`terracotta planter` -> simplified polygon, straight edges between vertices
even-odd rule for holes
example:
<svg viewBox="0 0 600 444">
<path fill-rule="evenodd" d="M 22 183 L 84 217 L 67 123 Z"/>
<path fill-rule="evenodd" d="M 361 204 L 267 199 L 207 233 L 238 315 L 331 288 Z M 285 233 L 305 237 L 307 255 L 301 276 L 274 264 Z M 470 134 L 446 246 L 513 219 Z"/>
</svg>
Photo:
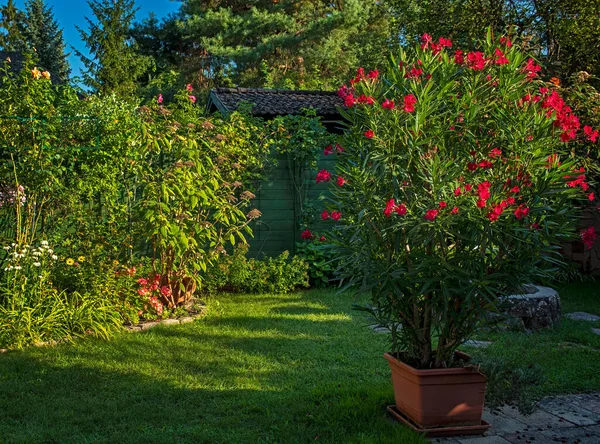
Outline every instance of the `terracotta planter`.
<svg viewBox="0 0 600 444">
<path fill-rule="evenodd" d="M 387 353 L 383 356 L 387 359 L 392 372 L 396 405 L 396 409 L 416 425 L 415 429 L 450 428 L 463 428 L 467 430 L 484 427 L 481 433 L 490 426 L 482 422 L 482 418 L 485 390 L 487 378 L 480 372 L 472 368 L 458 368 L 419 370 L 408 365 Z M 467 360 L 471 358 L 467 355 L 457 351 L 457 355 Z"/>
</svg>

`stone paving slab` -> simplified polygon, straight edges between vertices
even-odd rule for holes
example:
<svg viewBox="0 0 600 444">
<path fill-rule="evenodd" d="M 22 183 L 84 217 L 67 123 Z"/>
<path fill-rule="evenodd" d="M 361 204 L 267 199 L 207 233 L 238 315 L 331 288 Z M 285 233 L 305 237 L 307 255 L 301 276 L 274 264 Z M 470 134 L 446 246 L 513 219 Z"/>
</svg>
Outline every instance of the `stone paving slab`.
<svg viewBox="0 0 600 444">
<path fill-rule="evenodd" d="M 584 312 L 574 312 L 570 313 L 566 313 L 564 316 L 567 318 L 578 321 L 587 321 L 589 322 L 600 321 L 600 316 Z"/>
<path fill-rule="evenodd" d="M 484 419 L 492 425 L 485 436 L 471 437 L 432 438 L 430 442 L 438 444 L 544 444 L 560 443 L 565 444 L 600 444 L 600 393 L 568 395 L 545 398 L 538 403 L 538 408 L 532 415 L 526 416 L 520 414 L 516 408 L 504 407 L 500 411 L 492 412 L 486 409 L 484 413 Z"/>
</svg>

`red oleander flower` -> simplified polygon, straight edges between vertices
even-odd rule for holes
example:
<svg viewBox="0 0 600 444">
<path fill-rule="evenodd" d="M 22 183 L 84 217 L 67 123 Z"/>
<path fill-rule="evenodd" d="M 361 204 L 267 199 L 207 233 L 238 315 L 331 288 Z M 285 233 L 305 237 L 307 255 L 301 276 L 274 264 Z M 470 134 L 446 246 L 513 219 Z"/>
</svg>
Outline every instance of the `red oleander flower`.
<svg viewBox="0 0 600 444">
<path fill-rule="evenodd" d="M 374 136 L 374 132 L 372 130 L 368 130 L 364 132 L 364 136 L 369 139 L 372 139 Z"/>
<path fill-rule="evenodd" d="M 403 102 L 404 100 L 403 108 L 405 112 L 410 113 L 414 112 L 415 109 L 414 106 L 417 102 L 417 98 L 412 94 L 408 94 L 408 95 L 404 97 Z"/>
<path fill-rule="evenodd" d="M 522 205 L 520 205 L 514 212 L 513 214 L 515 215 L 516 219 L 521 219 L 527 216 L 529 212 L 529 208 L 526 207 Z"/>
<path fill-rule="evenodd" d="M 400 216 L 403 216 L 407 213 L 407 209 L 405 205 L 403 204 L 399 204 L 394 207 L 394 211 Z"/>
<path fill-rule="evenodd" d="M 493 163 L 488 160 L 482 160 L 479 164 L 478 166 L 483 169 L 489 169 L 493 167 Z"/>
<path fill-rule="evenodd" d="M 335 221 L 338 221 L 341 217 L 341 212 L 337 211 L 333 211 L 331 214 L 331 218 Z"/>
<path fill-rule="evenodd" d="M 393 199 L 391 199 L 387 201 L 386 206 L 384 210 L 384 214 L 386 217 L 390 217 L 395 207 L 395 200 Z"/>
<path fill-rule="evenodd" d="M 342 145 L 336 144 L 335 149 L 336 147 L 336 151 L 338 154 L 344 152 L 344 148 L 341 146 Z"/>
<path fill-rule="evenodd" d="M 484 70 L 486 61 L 484 53 L 478 51 L 476 52 L 471 52 L 467 54 L 467 66 L 474 70 Z"/>
<path fill-rule="evenodd" d="M 393 100 L 386 99 L 382 104 L 382 108 L 391 110 L 392 109 L 393 109 L 395 105 Z"/>
<path fill-rule="evenodd" d="M 333 153 L 333 146 L 331 145 L 329 145 L 325 147 L 323 154 L 326 156 L 327 156 Z"/>
<path fill-rule="evenodd" d="M 581 238 L 587 249 L 591 249 L 593 247 L 596 240 L 597 236 L 595 229 L 593 226 L 591 226 L 581 232 Z"/>
<path fill-rule="evenodd" d="M 349 108 L 355 105 L 356 101 L 356 100 L 351 92 L 350 92 L 345 96 L 344 101 L 345 106 Z"/>
<path fill-rule="evenodd" d="M 585 125 L 583 129 L 584 133 L 592 143 L 595 143 L 600 135 L 600 133 L 596 130 L 594 130 L 591 126 Z"/>
<path fill-rule="evenodd" d="M 346 181 L 342 176 L 338 176 L 337 181 L 336 179 L 336 184 L 339 186 L 343 186 L 346 182 Z"/>
<path fill-rule="evenodd" d="M 319 239 L 320 242 L 324 242 L 326 241 L 326 237 L 322 235 L 321 235 Z"/>
<path fill-rule="evenodd" d="M 370 79 L 377 79 L 379 75 L 379 74 L 378 70 L 374 70 L 370 71 L 367 77 Z"/>
<path fill-rule="evenodd" d="M 495 51 L 496 61 L 495 59 L 495 64 L 498 65 L 505 65 L 510 63 L 508 59 L 503 52 L 503 51 L 498 48 Z"/>
<path fill-rule="evenodd" d="M 301 238 L 305 240 L 310 239 L 314 236 L 313 235 L 311 231 L 308 228 L 301 233 Z"/>
<path fill-rule="evenodd" d="M 588 200 L 590 201 L 594 201 L 595 199 L 595 195 L 593 192 L 588 195 Z"/>
<path fill-rule="evenodd" d="M 469 184 L 465 184 L 465 191 L 469 192 L 470 191 L 471 191 L 473 187 L 471 187 L 473 186 Z"/>
<path fill-rule="evenodd" d="M 529 58 L 526 64 L 523 68 L 522 71 L 527 74 L 527 80 L 531 80 L 538 76 L 538 74 L 541 70 L 541 66 L 537 65 L 534 60 L 533 58 Z"/>
<path fill-rule="evenodd" d="M 485 208 L 486 204 L 486 200 L 480 199 L 479 199 L 476 204 L 478 208 Z"/>
<path fill-rule="evenodd" d="M 508 48 L 512 47 L 512 43 L 510 39 L 507 37 L 501 37 L 499 40 L 501 44 L 505 45 Z"/>
<path fill-rule="evenodd" d="M 431 210 L 427 210 L 424 217 L 425 219 L 431 221 L 435 220 L 438 215 L 438 210 L 434 209 L 429 209 Z"/>
<path fill-rule="evenodd" d="M 447 207 L 447 203 L 444 201 L 440 201 L 439 203 L 439 207 L 442 209 Z"/>
<path fill-rule="evenodd" d="M 373 97 L 362 94 L 357 100 L 358 103 L 369 105 L 373 105 L 375 101 Z"/>
<path fill-rule="evenodd" d="M 424 71 L 420 68 L 415 67 L 417 66 L 413 66 L 405 75 L 406 78 L 411 78 L 415 79 L 419 77 L 420 77 L 423 72 Z"/>
<path fill-rule="evenodd" d="M 330 181 L 331 177 L 331 174 L 325 169 L 321 169 L 317 174 L 316 179 L 316 183 L 326 182 Z"/>
<path fill-rule="evenodd" d="M 451 211 L 451 214 L 458 214 L 459 210 L 458 207 L 455 206 Z"/>
<path fill-rule="evenodd" d="M 452 43 L 451 40 L 447 39 L 443 37 L 440 37 L 439 41 L 439 45 L 442 47 L 452 47 Z"/>
<path fill-rule="evenodd" d="M 479 165 L 475 162 L 468 162 L 467 167 L 468 171 L 473 171 L 477 170 L 478 166 Z"/>
<path fill-rule="evenodd" d="M 497 148 L 493 148 L 488 155 L 491 158 L 497 158 L 501 156 L 502 156 L 502 150 L 501 150 Z"/>
<path fill-rule="evenodd" d="M 322 220 L 326 220 L 329 219 L 330 215 L 328 211 L 325 208 L 321 214 L 321 216 Z"/>
<path fill-rule="evenodd" d="M 464 62 L 463 50 L 458 50 L 455 52 L 454 59 L 454 63 L 458 65 L 462 65 Z"/>
<path fill-rule="evenodd" d="M 457 187 L 454 191 L 454 195 L 457 196 L 461 195 L 461 187 Z"/>
<path fill-rule="evenodd" d="M 521 190 L 519 186 L 514 186 L 514 187 L 510 189 L 510 192 L 515 194 L 520 192 Z"/>
<path fill-rule="evenodd" d="M 338 96 L 343 99 L 350 93 L 350 89 L 345 85 L 342 85 L 338 90 Z"/>
<path fill-rule="evenodd" d="M 513 205 L 515 202 L 516 201 L 514 197 L 508 197 L 506 200 L 507 205 Z"/>
</svg>

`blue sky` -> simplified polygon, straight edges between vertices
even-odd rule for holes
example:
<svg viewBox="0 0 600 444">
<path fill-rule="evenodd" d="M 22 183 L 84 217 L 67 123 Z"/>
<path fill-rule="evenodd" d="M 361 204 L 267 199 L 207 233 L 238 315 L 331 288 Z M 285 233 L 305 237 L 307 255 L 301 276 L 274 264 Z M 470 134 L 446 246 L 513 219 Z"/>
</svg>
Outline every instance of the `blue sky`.
<svg viewBox="0 0 600 444">
<path fill-rule="evenodd" d="M 75 25 L 87 30 L 84 17 L 93 18 L 91 10 L 88 5 L 86 0 L 46 0 L 46 2 L 53 10 L 56 19 L 64 31 L 64 37 L 67 45 L 71 45 L 86 54 L 84 46 L 75 27 Z M 179 2 L 170 0 L 135 0 L 139 10 L 136 16 L 139 22 L 148 16 L 150 12 L 153 12 L 160 18 L 178 10 L 179 6 Z M 69 60 L 71 65 L 73 77 L 79 75 L 82 65 L 79 59 L 71 53 Z M 18 7 L 23 8 L 24 4 L 26 0 L 16 0 Z M 1 0 L 2 5 L 7 1 Z M 73 51 L 69 47 L 69 52 Z"/>
</svg>

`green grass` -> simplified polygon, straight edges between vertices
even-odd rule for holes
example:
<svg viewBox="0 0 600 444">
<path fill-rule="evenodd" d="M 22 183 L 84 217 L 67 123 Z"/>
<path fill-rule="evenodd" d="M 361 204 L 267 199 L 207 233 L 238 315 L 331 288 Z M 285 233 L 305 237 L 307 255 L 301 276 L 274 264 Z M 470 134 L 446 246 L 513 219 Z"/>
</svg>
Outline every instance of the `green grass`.
<svg viewBox="0 0 600 444">
<path fill-rule="evenodd" d="M 0 442 L 112 443 L 119 442 L 301 443 L 308 442 L 357 443 L 425 443 L 424 439 L 386 417 L 385 406 L 394 402 L 390 373 L 382 354 L 387 349 L 386 336 L 370 332 L 359 313 L 351 312 L 352 297 L 330 291 L 312 291 L 288 295 L 225 295 L 212 302 L 207 317 L 192 324 L 158 328 L 139 334 L 121 334 L 109 342 L 91 338 L 55 348 L 39 348 L 0 355 Z"/>
<path fill-rule="evenodd" d="M 526 334 L 514 332 L 489 333 L 478 335 L 478 339 L 490 340 L 494 342 L 488 349 L 467 349 L 474 355 L 483 357 L 487 355 L 504 357 L 511 362 L 527 365 L 536 364 L 543 370 L 546 381 L 537 388 L 537 395 L 548 395 L 600 391 L 600 337 L 592 332 L 592 327 L 600 328 L 600 322 L 575 321 L 563 318 L 556 328 L 538 333 Z M 600 315 L 600 283 L 596 282 L 567 284 L 558 289 L 562 302 L 562 313 L 580 311 Z"/>
</svg>

